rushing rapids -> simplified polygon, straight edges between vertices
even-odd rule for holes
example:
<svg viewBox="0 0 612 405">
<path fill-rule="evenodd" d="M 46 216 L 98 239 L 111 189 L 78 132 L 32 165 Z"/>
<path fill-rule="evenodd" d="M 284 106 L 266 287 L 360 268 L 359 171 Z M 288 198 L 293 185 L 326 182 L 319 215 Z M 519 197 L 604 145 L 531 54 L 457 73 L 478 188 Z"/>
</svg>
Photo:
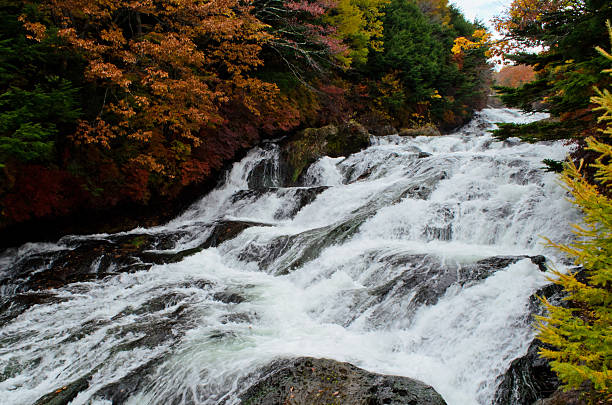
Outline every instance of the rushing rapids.
<svg viewBox="0 0 612 405">
<path fill-rule="evenodd" d="M 534 257 L 544 254 L 549 264 L 564 269 L 564 258 L 542 244 L 540 234 L 561 242 L 570 239 L 569 223 L 580 220 L 555 176 L 540 169 L 544 158 L 563 159 L 569 148 L 560 143 L 530 145 L 513 142 L 495 142 L 486 131 L 497 121 L 521 122 L 542 117 L 523 116 L 514 111 L 486 109 L 467 126 L 450 136 L 407 138 L 392 136 L 373 138 L 370 148 L 344 158 L 322 158 L 309 168 L 299 187 L 283 188 L 278 148 L 273 142 L 253 150 L 227 174 L 224 183 L 165 226 L 111 235 L 68 236 L 55 243 L 30 243 L 0 255 L 0 404 L 32 404 L 50 393 L 63 391 L 76 404 L 210 404 L 239 402 L 240 394 L 259 378 L 257 370 L 280 358 L 307 356 L 345 361 L 374 372 L 412 377 L 433 386 L 449 404 L 491 404 L 501 375 L 514 359 L 525 354 L 534 335 L 529 298 L 548 281 Z"/>
</svg>

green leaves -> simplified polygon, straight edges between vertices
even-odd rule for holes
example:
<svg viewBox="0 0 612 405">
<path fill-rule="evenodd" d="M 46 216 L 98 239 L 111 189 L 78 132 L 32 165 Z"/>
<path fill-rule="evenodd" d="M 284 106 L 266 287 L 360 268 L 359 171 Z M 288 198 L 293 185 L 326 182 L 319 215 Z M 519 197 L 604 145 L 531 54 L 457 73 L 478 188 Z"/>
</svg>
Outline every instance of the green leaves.
<svg viewBox="0 0 612 405">
<path fill-rule="evenodd" d="M 0 165 L 11 159 L 26 162 L 46 160 L 51 159 L 56 136 L 60 127 L 74 124 L 81 114 L 77 99 L 77 89 L 73 88 L 69 81 L 55 77 L 49 77 L 43 83 L 35 85 L 32 90 L 28 90 L 12 87 L 0 95 Z"/>
</svg>

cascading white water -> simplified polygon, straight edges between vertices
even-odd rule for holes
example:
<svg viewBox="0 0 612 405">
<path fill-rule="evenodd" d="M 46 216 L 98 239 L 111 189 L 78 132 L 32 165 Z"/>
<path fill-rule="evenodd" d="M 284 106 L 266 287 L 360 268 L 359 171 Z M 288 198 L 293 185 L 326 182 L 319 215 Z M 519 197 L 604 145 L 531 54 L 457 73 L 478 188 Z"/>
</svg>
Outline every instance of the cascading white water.
<svg viewBox="0 0 612 405">
<path fill-rule="evenodd" d="M 131 231 L 143 235 L 175 235 L 172 246 L 159 247 L 155 252 L 179 252 L 199 245 L 211 235 L 219 221 L 245 221 L 251 225 L 234 238 L 173 263 L 156 265 L 147 270 L 109 275 L 101 279 L 69 283 L 49 291 L 50 298 L 7 319 L 0 328 L 0 404 L 28 404 L 81 378 L 86 382 L 71 404 L 110 403 L 109 389 L 123 383 L 128 393 L 120 400 L 130 404 L 209 404 L 237 402 L 248 375 L 278 357 L 311 356 L 347 361 L 371 371 L 412 377 L 430 384 L 451 404 L 491 404 L 497 381 L 513 359 L 524 354 L 534 334 L 529 313 L 529 297 L 548 280 L 531 260 L 517 258 L 494 270 L 482 264 L 491 257 L 545 254 L 551 264 L 563 269 L 561 256 L 541 244 L 540 234 L 561 242 L 571 238 L 568 224 L 580 220 L 554 175 L 540 170 L 544 158 L 563 159 L 569 150 L 562 142 L 531 145 L 514 142 L 494 142 L 486 131 L 495 121 L 517 122 L 543 118 L 521 115 L 511 110 L 484 110 L 469 125 L 451 136 L 407 138 L 395 136 L 372 138 L 372 147 L 343 159 L 322 158 L 308 170 L 301 187 L 281 188 L 276 145 L 254 149 L 230 171 L 224 184 L 165 226 Z M 32 274 L 49 267 L 56 253 L 69 250 L 88 240 L 113 241 L 113 235 L 63 238 L 58 244 L 29 244 L 0 256 L 0 278 L 16 278 L 11 270 L 29 260 Z M 0 287 L 7 311 L 15 310 L 10 301 L 22 289 L 17 281 L 5 281 Z M 102 266 L 118 266 L 102 257 L 91 264 L 92 272 L 102 272 Z M 264 175 L 264 182 L 252 178 L 257 166 Z"/>
</svg>

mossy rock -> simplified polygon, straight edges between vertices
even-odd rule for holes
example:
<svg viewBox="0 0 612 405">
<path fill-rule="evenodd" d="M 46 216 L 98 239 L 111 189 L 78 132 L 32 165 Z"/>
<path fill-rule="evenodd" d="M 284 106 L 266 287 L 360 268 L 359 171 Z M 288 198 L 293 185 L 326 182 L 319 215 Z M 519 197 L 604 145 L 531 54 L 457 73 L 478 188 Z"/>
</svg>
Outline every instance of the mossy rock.
<svg viewBox="0 0 612 405">
<path fill-rule="evenodd" d="M 285 179 L 288 185 L 295 185 L 310 165 L 323 156 L 336 157 L 346 156 L 359 151 L 369 146 L 369 134 L 363 126 L 353 120 L 339 126 L 335 125 L 329 125 L 319 128 L 309 128 L 299 132 L 284 142 L 282 150 L 282 158 L 285 169 Z"/>
<path fill-rule="evenodd" d="M 303 357 L 291 360 L 281 360 L 274 362 L 261 372 L 263 377 L 240 395 L 241 403 L 247 405 L 274 405 L 281 404 L 304 405 L 320 404 L 355 405 L 391 404 L 434 405 L 442 405 L 446 404 L 442 397 L 431 387 L 419 381 L 405 377 L 385 375 L 368 372 L 351 364 L 332 360 Z"/>
</svg>

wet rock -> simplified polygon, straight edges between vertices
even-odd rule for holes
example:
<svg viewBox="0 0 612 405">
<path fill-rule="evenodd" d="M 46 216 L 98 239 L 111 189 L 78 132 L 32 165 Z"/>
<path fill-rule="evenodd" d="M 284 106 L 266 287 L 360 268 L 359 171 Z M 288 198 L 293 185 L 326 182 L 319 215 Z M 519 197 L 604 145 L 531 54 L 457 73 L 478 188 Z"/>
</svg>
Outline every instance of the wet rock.
<svg viewBox="0 0 612 405">
<path fill-rule="evenodd" d="M 311 203 L 315 200 L 318 195 L 329 188 L 328 186 L 320 186 L 316 187 L 299 188 L 291 189 L 294 194 L 293 199 L 293 205 L 290 211 L 275 214 L 275 219 L 287 219 L 291 218 L 297 214 L 302 208 Z"/>
<path fill-rule="evenodd" d="M 244 204 L 254 203 L 259 199 L 269 194 L 274 194 L 280 198 L 285 199 L 289 202 L 278 209 L 274 214 L 274 219 L 280 220 L 293 218 L 302 208 L 315 200 L 318 195 L 329 188 L 329 186 L 317 186 L 315 187 L 281 188 L 264 188 L 249 190 L 241 190 L 235 193 L 232 197 L 232 203 L 242 202 Z"/>
<path fill-rule="evenodd" d="M 66 405 L 72 401 L 78 394 L 80 392 L 86 389 L 89 385 L 89 381 L 93 373 L 91 373 L 83 377 L 62 387 L 61 387 L 37 400 L 34 405 Z"/>
<path fill-rule="evenodd" d="M 221 221 L 216 223 L 210 236 L 198 246 L 180 251 L 165 251 L 156 249 L 175 247 L 173 241 L 184 235 L 182 231 L 161 235 L 138 234 L 130 235 L 118 235 L 102 239 L 77 239 L 69 241 L 65 249 L 42 254 L 36 254 L 18 261 L 4 273 L 5 277 L 0 280 L 0 285 L 14 290 L 15 294 L 36 290 L 45 290 L 62 287 L 68 284 L 99 279 L 115 274 L 147 270 L 154 264 L 176 263 L 204 249 L 218 245 L 236 236 L 245 229 L 254 226 L 269 226 L 266 224 L 244 221 Z"/>
<path fill-rule="evenodd" d="M 42 289 L 57 288 L 71 283 L 88 281 L 94 279 L 99 279 L 117 272 L 128 272 L 144 270 L 150 267 L 128 253 L 122 251 L 121 246 L 117 246 L 106 240 L 89 240 L 70 250 L 60 251 L 49 267 L 43 271 L 36 272 L 28 277 L 29 289 Z"/>
<path fill-rule="evenodd" d="M 537 404 L 544 405 L 567 404 L 571 403 L 577 405 L 581 402 L 561 402 L 570 398 L 558 391 L 560 384 L 555 374 L 550 368 L 549 360 L 540 357 L 538 353 L 541 349 L 551 347 L 535 339 L 531 343 L 525 355 L 513 361 L 507 371 L 498 378 L 499 384 L 494 397 L 493 405 Z M 541 288 L 530 297 L 529 305 L 531 314 L 544 315 L 544 310 L 539 302 L 539 297 L 544 297 L 554 305 L 564 305 L 565 294 L 560 285 L 550 284 Z M 534 264 L 543 263 L 542 256 L 531 257 Z M 584 272 L 579 272 L 577 278 L 583 277 Z M 543 400 L 549 396 L 549 400 Z"/>
<path fill-rule="evenodd" d="M 359 227 L 363 224 L 372 213 L 358 215 L 345 221 L 328 226 L 309 230 L 295 235 L 284 235 L 262 244 L 253 243 L 240 253 L 238 257 L 245 261 L 256 261 L 261 268 L 267 270 L 273 269 L 275 275 L 285 275 L 317 257 L 324 248 L 345 241 L 358 231 Z"/>
<path fill-rule="evenodd" d="M 246 301 L 246 298 L 239 294 L 234 292 L 229 291 L 225 291 L 223 292 L 219 292 L 214 294 L 213 297 L 215 300 L 228 304 L 237 304 Z"/>
<path fill-rule="evenodd" d="M 501 267 L 504 268 L 511 264 L 515 263 L 520 260 L 526 259 L 530 259 L 532 263 L 538 266 L 541 271 L 546 271 L 546 258 L 541 255 L 532 256 L 524 255 L 520 255 L 516 256 L 497 256 L 481 260 L 476 263 L 484 270 L 497 269 Z"/>
<path fill-rule="evenodd" d="M 266 159 L 257 163 L 250 172 L 247 179 L 248 189 L 254 189 L 276 187 L 281 186 L 280 182 L 281 178 L 280 173 L 281 168 L 278 159 Z M 267 146 L 262 144 L 262 147 Z M 274 145 L 267 145 L 269 147 Z"/>
<path fill-rule="evenodd" d="M 288 403 L 295 405 L 330 404 L 370 405 L 387 404 L 442 405 L 446 403 L 433 388 L 419 381 L 405 377 L 376 374 L 359 368 L 351 364 L 327 359 L 318 359 L 305 357 L 292 360 L 280 360 L 273 363 L 261 372 L 262 378 L 240 395 L 241 402 L 246 405 L 274 405 Z"/>
<path fill-rule="evenodd" d="M 301 131 L 283 142 L 280 162 L 284 185 L 297 185 L 301 176 L 311 164 L 321 157 L 325 156 L 334 157 L 346 156 L 364 149 L 370 144 L 369 135 L 366 129 L 355 121 L 350 121 L 340 126 L 330 125 L 320 128 L 311 128 Z"/>
<path fill-rule="evenodd" d="M 526 355 L 512 362 L 509 369 L 504 375 L 500 384 L 497 389 L 493 405 L 504 405 L 531 404 L 540 399 L 548 397 L 554 393 L 560 385 L 555 373 L 550 368 L 548 360 L 544 359 L 539 356 L 538 351 L 545 346 L 535 339 L 531 344 Z"/>
<path fill-rule="evenodd" d="M 188 249 L 178 252 L 139 252 L 137 255 L 143 262 L 153 264 L 161 264 L 176 263 L 181 261 L 185 258 L 189 256 L 193 255 L 203 250 L 203 247 L 197 247 L 195 248 Z"/>
<path fill-rule="evenodd" d="M 16 293 L 34 290 L 44 290 L 61 287 L 67 284 L 103 278 L 108 275 L 120 272 L 129 272 L 149 269 L 150 265 L 143 263 L 134 254 L 147 245 L 143 238 L 142 244 L 119 243 L 106 239 L 99 239 L 93 238 L 67 241 L 64 249 L 45 253 L 39 253 L 15 262 L 5 273 L 6 277 L 0 280 L 0 286 L 7 286 L 12 285 Z"/>
<path fill-rule="evenodd" d="M 385 283 L 370 287 L 367 291 L 370 298 L 358 300 L 360 306 L 351 308 L 351 313 L 358 314 L 368 313 L 368 320 L 374 328 L 397 313 L 403 314 L 403 320 L 408 326 L 417 309 L 425 305 L 435 305 L 451 286 L 468 287 L 489 277 L 496 272 L 505 269 L 512 264 L 530 257 L 526 256 L 499 256 L 483 259 L 471 264 L 464 264 L 442 261 L 436 256 L 421 254 L 401 254 L 375 256 L 374 253 L 367 261 L 376 265 L 381 265 L 391 269 L 398 269 L 398 275 Z M 353 318 L 345 320 L 345 326 L 351 323 L 357 318 Z M 374 281 L 366 280 L 364 285 Z"/>
<path fill-rule="evenodd" d="M 423 254 L 411 254 L 407 255 L 399 255 L 390 260 L 385 261 L 388 265 L 405 268 L 401 275 L 385 284 L 371 290 L 369 294 L 384 296 L 392 292 L 396 293 L 409 292 L 418 289 L 415 299 L 415 304 L 423 304 L 432 305 L 436 303 L 438 298 L 453 284 L 457 284 L 463 286 L 483 280 L 498 271 L 506 268 L 510 265 L 529 257 L 525 256 L 496 256 L 480 260 L 472 264 L 459 265 L 452 263 L 441 263 L 439 258 Z"/>
<path fill-rule="evenodd" d="M 255 226 L 271 226 L 267 224 L 255 222 L 223 220 L 218 222 L 213 225 L 213 230 L 210 236 L 202 243 L 196 247 L 176 252 L 152 251 L 140 251 L 135 254 L 139 259 L 146 263 L 159 264 L 176 263 L 205 249 L 217 246 L 228 240 L 235 238 L 239 234 L 246 229 Z"/>
<path fill-rule="evenodd" d="M 442 172 L 437 175 L 425 178 L 425 180 L 413 185 L 403 192 L 400 196 L 400 200 L 405 198 L 409 198 L 427 200 L 430 196 L 433 191 L 440 181 L 448 178 L 448 174 L 446 172 Z"/>
<path fill-rule="evenodd" d="M 278 188 L 268 187 L 270 188 L 259 187 L 261 188 L 248 189 L 244 190 L 240 190 L 234 193 L 231 198 L 231 203 L 234 204 L 241 201 L 251 201 L 249 202 L 255 201 L 268 193 L 278 190 Z"/>
<path fill-rule="evenodd" d="M 228 240 L 235 238 L 239 234 L 246 229 L 255 226 L 271 226 L 268 224 L 245 221 L 221 221 L 215 227 L 212 233 L 201 247 L 202 249 L 217 246 Z"/>
<path fill-rule="evenodd" d="M 546 261 L 546 257 L 542 255 L 539 255 L 535 256 L 531 256 L 530 259 L 535 265 L 537 265 L 540 270 L 541 271 L 546 272 L 547 270 Z"/>
<path fill-rule="evenodd" d="M 383 124 L 370 128 L 371 132 L 376 136 L 386 136 L 393 135 L 398 133 L 397 129 L 391 125 L 387 123 L 388 124 Z"/>
<path fill-rule="evenodd" d="M 130 396 L 138 391 L 149 382 L 148 376 L 156 365 L 160 364 L 161 358 L 155 358 L 138 367 L 130 372 L 125 376 L 112 383 L 105 386 L 94 394 L 94 398 L 110 401 L 114 405 L 120 405 L 126 403 Z M 97 369 L 95 369 L 83 377 L 40 398 L 34 405 L 68 405 L 80 392 L 90 388 L 90 381 Z"/>
<path fill-rule="evenodd" d="M 29 292 L 25 293 L 20 293 L 12 296 L 8 299 L 0 301 L 0 326 L 4 325 L 24 312 L 29 308 L 34 305 L 54 303 L 65 301 L 67 299 L 57 297 L 55 294 L 46 292 Z"/>
<path fill-rule="evenodd" d="M 225 315 L 220 318 L 220 322 L 223 324 L 232 323 L 251 323 L 255 322 L 258 318 L 257 312 L 249 312 L 247 313 L 233 313 Z"/>
</svg>

